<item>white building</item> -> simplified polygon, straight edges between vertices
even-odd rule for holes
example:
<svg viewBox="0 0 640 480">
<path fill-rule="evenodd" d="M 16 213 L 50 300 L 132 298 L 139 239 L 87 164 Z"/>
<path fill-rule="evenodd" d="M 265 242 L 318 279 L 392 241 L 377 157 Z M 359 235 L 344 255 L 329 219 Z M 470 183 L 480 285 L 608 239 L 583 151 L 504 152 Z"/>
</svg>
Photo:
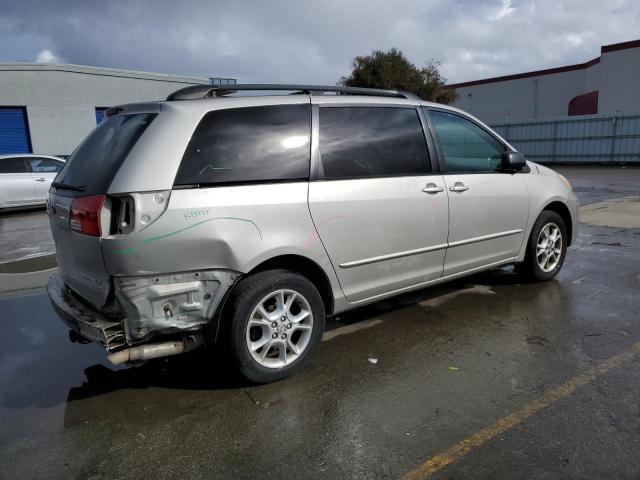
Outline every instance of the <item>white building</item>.
<svg viewBox="0 0 640 480">
<path fill-rule="evenodd" d="M 171 92 L 190 85 L 215 83 L 220 84 L 235 83 L 235 79 L 185 77 L 161 74 L 62 64 L 14 63 L 0 63 L 0 153 L 34 153 L 58 155 L 69 155 L 101 119 L 105 108 L 118 104 L 166 99 Z"/>
<path fill-rule="evenodd" d="M 487 123 L 588 114 L 640 113 L 640 40 L 602 46 L 600 56 L 584 63 L 549 69 L 459 83 L 448 85 L 456 90 L 458 97 L 454 105 L 471 113 Z"/>
</svg>

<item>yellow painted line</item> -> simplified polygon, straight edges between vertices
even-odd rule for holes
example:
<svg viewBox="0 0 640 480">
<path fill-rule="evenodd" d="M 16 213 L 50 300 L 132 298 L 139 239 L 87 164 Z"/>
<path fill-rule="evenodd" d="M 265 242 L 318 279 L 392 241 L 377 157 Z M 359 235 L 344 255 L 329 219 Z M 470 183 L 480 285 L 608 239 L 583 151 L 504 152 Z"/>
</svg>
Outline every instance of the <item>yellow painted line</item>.
<svg viewBox="0 0 640 480">
<path fill-rule="evenodd" d="M 411 480 L 424 479 L 450 465 L 471 451 L 481 446 L 490 440 L 502 434 L 515 427 L 527 419 L 556 402 L 570 395 L 578 388 L 591 382 L 611 369 L 631 359 L 640 353 L 640 342 L 635 344 L 628 349 L 606 360 L 559 386 L 548 391 L 539 399 L 500 419 L 492 425 L 481 430 L 442 452 L 432 457 L 403 476 L 402 480 Z"/>
</svg>

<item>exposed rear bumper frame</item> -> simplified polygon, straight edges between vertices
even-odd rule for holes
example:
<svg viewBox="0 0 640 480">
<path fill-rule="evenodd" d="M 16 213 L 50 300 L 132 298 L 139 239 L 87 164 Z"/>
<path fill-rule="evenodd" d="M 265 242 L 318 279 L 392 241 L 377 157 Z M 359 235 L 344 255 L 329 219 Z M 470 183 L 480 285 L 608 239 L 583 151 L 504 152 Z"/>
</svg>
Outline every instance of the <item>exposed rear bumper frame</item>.
<svg viewBox="0 0 640 480">
<path fill-rule="evenodd" d="M 74 332 L 87 339 L 102 345 L 109 351 L 113 351 L 126 345 L 126 340 L 122 319 L 116 319 L 110 318 L 80 302 L 67 287 L 60 275 L 53 275 L 48 279 L 47 288 L 48 296 L 55 311 L 61 318 Z"/>
</svg>

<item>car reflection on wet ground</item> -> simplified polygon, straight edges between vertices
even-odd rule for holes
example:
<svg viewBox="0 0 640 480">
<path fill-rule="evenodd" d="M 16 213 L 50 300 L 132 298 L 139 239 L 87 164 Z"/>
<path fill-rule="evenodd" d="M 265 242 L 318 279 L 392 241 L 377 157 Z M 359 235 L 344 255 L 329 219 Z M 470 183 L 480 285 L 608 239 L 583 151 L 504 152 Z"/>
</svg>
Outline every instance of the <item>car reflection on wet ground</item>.
<svg viewBox="0 0 640 480">
<path fill-rule="evenodd" d="M 115 368 L 108 363 L 104 352 L 99 346 L 70 344 L 65 326 L 56 318 L 42 289 L 0 296 L 3 337 L 0 354 L 0 478 L 152 478 L 172 476 L 187 478 L 259 478 L 284 476 L 296 478 L 397 478 L 409 472 L 434 478 L 638 478 L 640 474 L 640 420 L 638 394 L 640 382 L 640 302 L 640 228 L 582 225 L 577 243 L 569 250 L 564 268 L 554 282 L 525 284 L 509 266 L 455 282 L 402 296 L 342 315 L 327 322 L 329 331 L 308 368 L 292 378 L 271 385 L 253 386 L 242 381 L 229 369 L 222 352 L 199 352 L 149 363 L 137 368 Z M 560 170 L 571 180 L 582 204 L 637 195 L 640 170 L 567 168 Z M 609 365 L 581 383 L 570 382 L 609 360 Z M 547 395 L 559 388 L 562 395 Z"/>
</svg>

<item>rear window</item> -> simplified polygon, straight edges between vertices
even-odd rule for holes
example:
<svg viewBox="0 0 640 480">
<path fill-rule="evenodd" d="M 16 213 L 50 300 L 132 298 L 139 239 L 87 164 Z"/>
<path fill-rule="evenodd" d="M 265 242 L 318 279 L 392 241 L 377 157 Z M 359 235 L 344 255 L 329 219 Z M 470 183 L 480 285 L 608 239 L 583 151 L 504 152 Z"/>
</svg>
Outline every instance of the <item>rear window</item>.
<svg viewBox="0 0 640 480">
<path fill-rule="evenodd" d="M 105 194 L 124 160 L 142 134 L 153 120 L 157 114 L 141 113 L 142 114 L 121 115 L 108 118 L 101 123 L 70 156 L 61 172 L 56 178 L 56 182 L 83 188 L 83 192 L 74 192 L 66 190 L 62 190 L 65 194 L 78 196 Z"/>
<path fill-rule="evenodd" d="M 425 175 L 430 169 L 427 146 L 419 116 L 416 109 L 388 107 L 325 107 L 320 109 L 320 152 L 324 178 L 331 179 L 359 178 L 408 175 Z"/>
<path fill-rule="evenodd" d="M 207 185 L 254 182 L 285 181 L 307 179 L 309 174 L 310 154 L 310 105 L 278 105 L 219 110 L 207 113 L 199 124 L 190 141 L 183 158 L 175 180 L 175 185 Z"/>
<path fill-rule="evenodd" d="M 23 158 L 15 157 L 13 158 L 8 158 L 0 159 L 0 173 L 27 173 L 27 168 Z"/>
</svg>

